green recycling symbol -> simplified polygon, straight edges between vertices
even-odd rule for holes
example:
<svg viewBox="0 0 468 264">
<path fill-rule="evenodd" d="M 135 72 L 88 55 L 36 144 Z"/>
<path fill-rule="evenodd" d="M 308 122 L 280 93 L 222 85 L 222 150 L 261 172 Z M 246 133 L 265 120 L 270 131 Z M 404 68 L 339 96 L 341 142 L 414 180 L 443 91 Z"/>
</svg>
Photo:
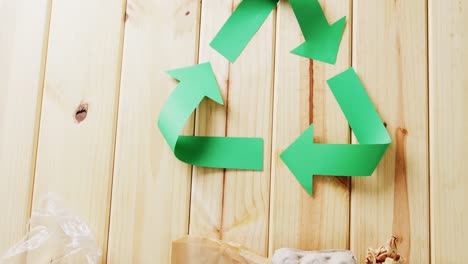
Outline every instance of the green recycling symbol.
<svg viewBox="0 0 468 264">
<path fill-rule="evenodd" d="M 332 91 L 357 139 L 360 144 L 314 144 L 313 139 L 313 124 L 288 147 L 280 156 L 283 161 L 308 193 L 313 194 L 313 175 L 342 176 L 371 176 L 392 141 L 368 95 L 353 68 L 351 68 L 326 81 Z M 203 63 L 188 67 L 169 71 L 169 75 L 178 80 L 179 84 L 170 95 L 159 114 L 158 127 L 176 157 L 186 163 L 202 167 L 251 170 L 263 170 L 263 139 L 259 138 L 194 136 L 184 136 L 180 134 L 189 117 L 205 97 L 223 105 L 222 96 L 210 63 Z M 345 16 L 330 26 L 318 1 L 319 0 L 289 0 L 306 41 L 291 52 L 294 54 L 331 64 L 335 63 L 345 24 Z M 216 50 L 233 64 L 280 0 L 243 0 L 222 27 L 210 44 Z"/>
</svg>

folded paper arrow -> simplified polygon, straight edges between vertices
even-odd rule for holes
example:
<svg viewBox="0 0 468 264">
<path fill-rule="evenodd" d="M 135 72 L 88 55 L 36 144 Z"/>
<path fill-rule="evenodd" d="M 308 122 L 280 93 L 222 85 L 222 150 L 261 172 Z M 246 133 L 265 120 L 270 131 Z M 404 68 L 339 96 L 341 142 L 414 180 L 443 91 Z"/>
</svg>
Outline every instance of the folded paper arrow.
<svg viewBox="0 0 468 264">
<path fill-rule="evenodd" d="M 315 144 L 313 141 L 313 124 L 281 154 L 281 158 L 308 193 L 312 196 L 313 188 L 313 175 L 341 176 L 370 176 L 377 166 L 391 142 L 391 139 L 369 97 L 354 70 L 352 68 L 328 80 L 328 84 L 348 121 L 359 143 L 360 144 Z"/>
<path fill-rule="evenodd" d="M 305 40 L 305 42 L 292 51 L 293 54 L 320 61 L 331 64 L 335 64 L 346 21 L 346 17 L 343 17 L 332 25 L 329 24 L 318 0 L 289 0 L 299 24 Z"/>
<path fill-rule="evenodd" d="M 192 136 L 180 136 L 181 131 L 192 113 L 206 96 L 221 105 L 224 104 L 216 79 L 211 66 L 209 63 L 204 63 L 185 68 L 169 71 L 168 74 L 181 82 L 178 85 L 169 97 L 161 110 L 158 121 L 158 126 L 162 134 L 173 152 L 178 159 L 186 163 L 202 167 L 223 168 L 253 170 L 263 170 L 263 138 L 214 137 Z"/>
<path fill-rule="evenodd" d="M 209 45 L 216 50 L 232 63 L 237 59 L 252 38 L 260 28 L 271 12 L 276 6 L 279 0 L 243 0 L 238 6 Z"/>
<path fill-rule="evenodd" d="M 305 39 L 304 43 L 292 51 L 293 54 L 313 59 L 331 64 L 335 63 L 345 24 L 346 16 L 330 26 L 318 0 L 289 0 L 299 24 Z M 232 63 L 236 60 L 275 7 L 280 0 L 243 0 L 239 5 L 220 30 L 210 44 L 216 50 Z"/>
</svg>

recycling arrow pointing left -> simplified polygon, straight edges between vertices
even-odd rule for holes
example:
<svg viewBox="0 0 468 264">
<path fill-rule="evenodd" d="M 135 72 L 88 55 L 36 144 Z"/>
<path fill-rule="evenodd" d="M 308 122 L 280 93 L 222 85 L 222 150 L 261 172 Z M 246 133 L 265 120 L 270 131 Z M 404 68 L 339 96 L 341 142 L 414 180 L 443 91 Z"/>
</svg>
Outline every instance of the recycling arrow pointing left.
<svg viewBox="0 0 468 264">
<path fill-rule="evenodd" d="M 181 82 L 178 85 L 169 97 L 161 110 L 158 121 L 158 126 L 162 134 L 173 152 L 178 159 L 186 163 L 202 167 L 223 168 L 253 170 L 263 170 L 263 139 L 257 138 L 217 137 L 195 136 L 181 136 L 180 134 L 184 126 L 192 113 L 206 96 L 219 104 L 224 104 L 216 79 L 211 66 L 208 62 L 188 67 L 169 71 L 168 74 Z"/>
<path fill-rule="evenodd" d="M 281 158 L 307 192 L 312 195 L 313 189 L 313 175 L 341 176 L 370 176 L 377 166 L 391 142 L 391 139 L 369 97 L 354 70 L 351 68 L 327 81 L 335 97 L 347 119 L 359 143 L 360 144 L 315 144 L 313 141 L 313 124 L 281 154 Z"/>
</svg>

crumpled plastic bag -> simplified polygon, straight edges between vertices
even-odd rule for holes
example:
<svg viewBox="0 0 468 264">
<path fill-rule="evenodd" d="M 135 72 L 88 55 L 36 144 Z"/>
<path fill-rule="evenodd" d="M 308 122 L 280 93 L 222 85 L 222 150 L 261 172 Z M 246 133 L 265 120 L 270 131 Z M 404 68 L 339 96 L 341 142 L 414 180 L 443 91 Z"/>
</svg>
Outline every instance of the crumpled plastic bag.
<svg viewBox="0 0 468 264">
<path fill-rule="evenodd" d="M 266 258 L 259 256 L 237 244 L 233 243 L 225 242 L 214 239 L 192 236 L 186 236 L 178 240 L 172 242 L 172 264 L 266 264 L 270 263 Z"/>
<path fill-rule="evenodd" d="M 93 264 L 97 263 L 102 253 L 92 233 L 86 223 L 74 214 L 68 209 L 63 207 L 57 198 L 50 194 L 46 194 L 40 201 L 37 208 L 33 210 L 31 218 L 29 222 L 29 231 L 21 240 L 0 256 L 0 264 L 32 263 L 67 264 L 72 263 L 89 264 Z"/>
<path fill-rule="evenodd" d="M 295 249 L 287 248 L 283 248 L 276 250 L 273 256 L 272 261 L 273 264 L 312 264 L 316 263 L 325 264 L 357 264 L 357 259 L 351 251 L 347 250 L 334 250 L 312 251 L 303 251 Z"/>
</svg>

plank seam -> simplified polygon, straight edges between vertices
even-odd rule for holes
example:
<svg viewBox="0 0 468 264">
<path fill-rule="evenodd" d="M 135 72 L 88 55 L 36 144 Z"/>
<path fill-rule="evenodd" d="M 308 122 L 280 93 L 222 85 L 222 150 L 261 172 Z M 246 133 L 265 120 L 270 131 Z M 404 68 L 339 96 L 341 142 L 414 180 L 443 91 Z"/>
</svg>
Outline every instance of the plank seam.
<svg viewBox="0 0 468 264">
<path fill-rule="evenodd" d="M 272 56 L 273 60 L 271 69 L 272 73 L 272 80 L 270 89 L 272 90 L 272 95 L 270 99 L 271 110 L 270 119 L 271 120 L 269 129 L 270 133 L 270 147 L 269 151 L 270 155 L 269 168 L 269 189 L 268 194 L 269 198 L 268 203 L 268 220 L 266 224 L 267 225 L 266 240 L 267 245 L 266 246 L 266 250 L 267 250 L 266 254 L 267 258 L 270 254 L 270 237 L 271 213 L 270 215 L 271 209 L 271 202 L 272 194 L 271 196 L 272 190 L 271 186 L 272 176 L 272 170 L 274 154 L 273 149 L 273 134 L 274 124 L 273 126 L 274 118 L 274 106 L 275 88 L 276 68 L 276 64 L 277 32 L 277 23 L 278 7 L 275 7 L 273 15 L 273 31 Z"/>
<path fill-rule="evenodd" d="M 120 93 L 122 82 L 123 59 L 124 57 L 125 35 L 126 29 L 126 16 L 128 1 L 124 0 L 123 5 L 123 14 L 122 18 L 124 22 L 122 21 L 123 25 L 121 36 L 120 58 L 119 77 L 118 75 L 119 84 L 118 84 L 116 97 L 117 99 L 115 111 L 114 133 L 113 152 L 112 163 L 112 167 L 110 183 L 109 190 L 110 190 L 109 197 L 109 208 L 106 226 L 107 226 L 106 247 L 103 251 L 103 262 L 106 262 L 109 257 L 109 244 L 110 238 L 111 222 L 113 198 L 114 187 L 115 165 L 118 130 L 118 126 L 120 109 Z"/>
<path fill-rule="evenodd" d="M 274 151 L 273 146 L 276 142 L 276 113 L 277 107 L 276 109 L 277 92 L 276 94 L 277 86 L 277 77 L 276 73 L 277 69 L 276 56 L 278 53 L 278 42 L 280 39 L 278 36 L 279 33 L 278 30 L 279 17 L 278 16 L 281 10 L 281 2 L 277 5 L 277 10 L 275 22 L 275 36 L 274 59 L 274 65 L 273 69 L 274 73 L 272 85 L 273 85 L 273 89 L 272 96 L 273 100 L 272 113 L 272 129 L 271 142 L 272 140 L 271 148 L 272 150 L 270 154 L 271 156 L 270 164 L 271 162 L 270 173 L 270 189 L 269 196 L 270 194 L 269 205 L 269 209 L 268 242 L 268 249 L 267 256 L 269 257 L 273 255 L 274 245 L 271 240 L 273 236 L 272 233 L 273 231 L 271 227 L 273 226 L 273 213 L 272 204 L 274 204 L 274 192 L 275 188 L 272 186 L 275 184 L 276 174 L 276 163 Z"/>
<path fill-rule="evenodd" d="M 348 23 L 349 27 L 349 55 L 348 62 L 351 67 L 353 66 L 353 24 L 354 18 L 353 14 L 354 10 L 354 0 L 350 0 L 350 4 L 349 17 L 350 22 Z M 351 224 L 352 214 L 351 216 L 352 208 L 352 183 L 353 179 L 350 177 L 348 177 L 349 181 L 348 192 L 349 192 L 348 205 L 348 235 L 347 248 L 351 250 Z M 348 125 L 348 143 L 352 145 L 352 131 L 350 127 Z"/>
<path fill-rule="evenodd" d="M 429 14 L 430 10 L 429 5 L 429 0 L 425 0 L 426 8 L 426 22 L 426 70 L 426 74 L 427 96 L 427 149 L 427 154 L 428 190 L 428 228 L 427 226 L 429 238 L 428 244 L 429 248 L 428 250 L 429 258 L 429 263 L 433 263 L 432 256 L 432 227 L 431 196 L 431 143 L 430 145 L 431 139 L 431 121 L 430 116 L 431 118 L 430 95 L 431 97 L 430 88 L 430 46 L 429 37 L 430 33 L 429 26 Z"/>
<path fill-rule="evenodd" d="M 200 51 L 200 43 L 201 39 L 200 39 L 202 20 L 202 12 L 203 0 L 199 0 L 198 8 L 197 13 L 197 20 L 198 24 L 196 38 L 195 43 L 196 41 L 195 54 L 195 63 L 199 65 Z M 194 167 L 196 166 L 191 166 L 190 175 L 190 185 L 189 192 L 190 190 L 188 205 L 188 211 L 187 213 L 188 217 L 186 233 L 190 234 L 191 213 L 192 205 L 193 182 L 194 172 L 196 168 Z M 198 109 L 197 108 L 194 112 L 194 116 L 193 129 L 192 134 L 195 135 L 196 133 L 197 113 Z"/>
<path fill-rule="evenodd" d="M 34 152 L 32 168 L 32 180 L 30 188 L 29 218 L 32 214 L 32 208 L 34 196 L 35 179 L 37 167 L 37 156 L 38 152 L 40 129 L 41 125 L 43 102 L 43 98 L 45 86 L 45 79 L 47 67 L 47 62 L 49 45 L 50 35 L 50 31 L 52 16 L 52 12 L 53 0 L 48 1 L 47 16 L 48 18 L 46 22 L 47 28 L 45 31 L 43 52 L 42 73 L 41 72 L 42 77 L 41 82 L 42 80 L 41 88 L 39 89 L 38 100 L 39 100 L 37 108 L 38 113 L 36 115 L 36 129 L 33 152 Z"/>
<path fill-rule="evenodd" d="M 226 169 L 223 169 L 222 197 L 221 198 L 221 210 L 219 236 L 220 240 L 224 239 L 223 238 L 224 230 L 224 217 L 225 199 L 226 177 L 226 173 L 227 173 Z M 225 135 L 227 138 L 228 134 L 228 124 L 229 102 L 229 98 L 231 71 L 231 63 L 228 63 L 227 75 L 226 90 L 226 97 L 225 106 L 226 110 L 225 121 Z M 231 15 L 234 11 L 234 7 L 235 5 L 234 0 L 231 0 Z"/>
</svg>

